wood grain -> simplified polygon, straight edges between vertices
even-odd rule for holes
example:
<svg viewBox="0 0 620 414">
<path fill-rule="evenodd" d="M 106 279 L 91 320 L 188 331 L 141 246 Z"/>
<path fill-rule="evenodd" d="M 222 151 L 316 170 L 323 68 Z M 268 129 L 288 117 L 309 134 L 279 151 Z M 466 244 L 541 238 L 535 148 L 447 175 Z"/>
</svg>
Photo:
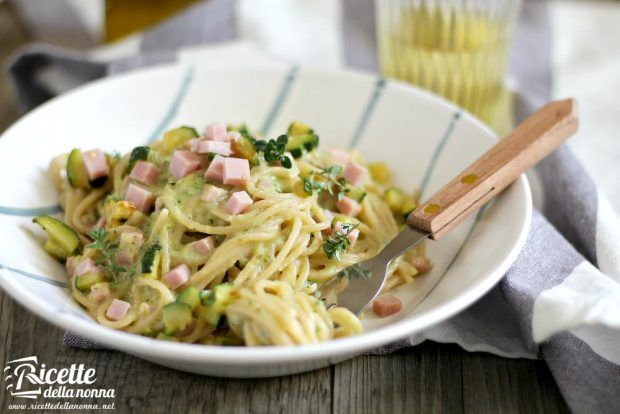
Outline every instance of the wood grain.
<svg viewBox="0 0 620 414">
<path fill-rule="evenodd" d="M 467 353 L 456 346 L 428 343 L 393 354 L 381 356 L 362 356 L 333 367 L 298 375 L 272 379 L 238 380 L 204 377 L 171 370 L 119 352 L 66 348 L 62 343 L 62 331 L 27 311 L 0 290 L 0 363 L 2 367 L 12 359 L 33 355 L 50 367 L 63 368 L 75 363 L 82 363 L 97 370 L 97 383 L 99 387 L 116 389 L 115 412 L 122 413 L 322 413 L 502 413 L 525 412 L 530 413 L 569 412 L 545 364 L 540 361 L 508 360 L 490 355 Z M 27 40 L 27 35 L 5 3 L 0 3 L 0 64 L 11 50 Z M 18 117 L 18 112 L 11 103 L 4 81 L 0 77 L 0 132 Z M 0 389 L 0 412 L 6 412 L 9 403 L 21 403 L 8 395 L 2 382 Z M 103 403 L 107 401 L 79 400 L 80 403 Z M 87 412 L 100 413 L 104 411 L 83 410 Z"/>
<path fill-rule="evenodd" d="M 509 134 L 497 143 L 409 215 L 408 222 L 415 227 L 431 233 L 431 238 L 438 239 L 502 191 L 523 173 L 535 165 L 550 153 L 577 130 L 578 122 L 576 102 L 570 99 L 548 103 L 530 116 Z"/>
</svg>

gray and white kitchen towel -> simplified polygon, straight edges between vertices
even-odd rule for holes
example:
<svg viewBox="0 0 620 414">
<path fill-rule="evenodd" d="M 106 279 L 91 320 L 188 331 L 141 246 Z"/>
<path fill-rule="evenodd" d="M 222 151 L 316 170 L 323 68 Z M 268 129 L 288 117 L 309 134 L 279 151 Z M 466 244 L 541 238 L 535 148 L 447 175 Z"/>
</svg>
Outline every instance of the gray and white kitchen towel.
<svg viewBox="0 0 620 414">
<path fill-rule="evenodd" d="M 536 169 L 542 189 L 542 211 L 535 211 L 528 238 L 522 251 L 499 285 L 477 303 L 453 318 L 376 352 L 383 353 L 429 340 L 445 343 L 457 343 L 466 350 L 489 352 L 508 357 L 543 358 L 547 363 L 562 393 L 573 412 L 620 413 L 620 220 L 613 210 L 620 207 L 611 205 L 568 148 L 562 146 Z M 141 35 L 139 53 L 135 56 L 104 62 L 85 53 L 39 44 L 27 46 L 16 54 L 7 69 L 19 102 L 24 110 L 31 109 L 69 87 L 108 75 L 176 59 L 179 50 L 190 46 L 235 40 L 241 31 L 248 32 L 247 22 L 241 22 L 238 2 L 223 0 L 212 0 L 196 6 Z M 525 1 L 509 69 L 517 92 L 516 119 L 520 120 L 551 99 L 550 50 L 552 46 L 546 2 Z M 342 0 L 339 31 L 342 60 L 346 65 L 373 71 L 377 70 L 374 22 L 374 2 L 370 0 Z M 69 346 L 89 348 L 98 346 L 67 332 L 64 342 Z M 295 42 L 289 41 L 292 57 L 300 53 Z M 257 32 L 252 34 L 265 43 L 270 38 Z M 301 1 L 295 0 L 302 16 L 305 12 Z"/>
</svg>

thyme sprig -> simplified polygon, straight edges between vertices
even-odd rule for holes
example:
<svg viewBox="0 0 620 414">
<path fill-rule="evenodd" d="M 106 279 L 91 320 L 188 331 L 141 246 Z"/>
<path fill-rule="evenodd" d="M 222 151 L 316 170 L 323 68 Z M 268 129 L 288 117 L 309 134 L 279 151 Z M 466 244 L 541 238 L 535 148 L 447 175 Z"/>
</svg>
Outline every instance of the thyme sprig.
<svg viewBox="0 0 620 414">
<path fill-rule="evenodd" d="M 349 191 L 346 180 L 343 177 L 337 178 L 342 173 L 343 169 L 340 165 L 334 165 L 329 167 L 324 168 L 320 171 L 314 171 L 310 173 L 309 177 L 303 177 L 304 191 L 311 195 L 316 192 L 317 194 L 323 191 L 327 191 L 331 196 L 337 192 L 339 193 L 339 198 Z"/>
<path fill-rule="evenodd" d="M 342 252 L 346 251 L 350 244 L 351 243 L 348 237 L 353 230 L 358 226 L 358 224 L 344 223 L 342 225 L 342 230 L 335 233 L 328 237 L 326 241 L 323 245 L 323 249 L 326 254 L 330 259 L 334 259 L 340 262 Z"/>
<path fill-rule="evenodd" d="M 114 259 L 116 254 L 118 251 L 118 244 L 114 244 L 106 240 L 109 234 L 108 230 L 102 228 L 91 230 L 89 235 L 93 240 L 93 242 L 85 247 L 96 249 L 100 252 L 100 256 L 96 261 L 96 265 L 101 265 L 112 274 L 116 281 L 116 275 L 126 271 L 125 268 L 115 263 Z"/>
<path fill-rule="evenodd" d="M 292 162 L 290 158 L 284 155 L 288 141 L 288 135 L 281 135 L 274 139 L 270 139 L 269 141 L 259 140 L 254 140 L 254 145 L 257 152 L 263 152 L 266 161 L 272 164 L 279 161 L 284 168 L 290 169 L 292 166 Z"/>
</svg>

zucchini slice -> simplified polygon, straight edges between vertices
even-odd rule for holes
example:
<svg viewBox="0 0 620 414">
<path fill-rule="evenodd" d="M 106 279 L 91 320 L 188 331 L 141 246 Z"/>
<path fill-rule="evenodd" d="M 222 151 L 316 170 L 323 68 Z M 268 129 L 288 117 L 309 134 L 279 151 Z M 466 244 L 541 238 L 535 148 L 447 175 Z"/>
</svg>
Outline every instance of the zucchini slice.
<svg viewBox="0 0 620 414">
<path fill-rule="evenodd" d="M 367 195 L 366 191 L 365 191 L 358 187 L 355 187 L 350 190 L 347 194 L 349 197 L 354 199 L 359 202 L 362 202 L 366 195 Z"/>
<path fill-rule="evenodd" d="M 175 342 L 180 342 L 180 339 L 174 336 L 168 335 L 164 334 L 166 333 L 160 332 L 156 337 L 156 339 L 163 340 L 165 340 Z"/>
<path fill-rule="evenodd" d="M 294 158 L 300 158 L 306 151 L 309 152 L 318 147 L 319 143 L 319 139 L 318 135 L 312 133 L 310 134 L 294 136 L 288 136 L 288 142 L 286 146 L 286 150 L 290 152 Z"/>
<path fill-rule="evenodd" d="M 382 183 L 386 183 L 390 181 L 390 171 L 387 163 L 383 162 L 376 162 L 368 164 L 368 168 L 370 172 L 371 177 L 376 181 Z"/>
<path fill-rule="evenodd" d="M 133 149 L 131 153 L 128 165 L 128 172 L 131 172 L 137 161 L 142 160 L 147 160 L 151 151 L 150 147 L 146 146 L 138 146 Z"/>
<path fill-rule="evenodd" d="M 194 128 L 186 126 L 181 126 L 181 127 L 170 130 L 165 133 L 163 139 L 163 148 L 166 153 L 172 153 L 176 149 L 190 140 L 190 139 L 198 137 L 198 132 Z"/>
<path fill-rule="evenodd" d="M 289 126 L 287 131 L 287 135 L 292 136 L 298 136 L 302 135 L 313 134 L 314 131 L 306 124 L 299 121 L 293 121 Z"/>
<path fill-rule="evenodd" d="M 163 315 L 162 317 L 165 329 L 164 331 L 166 335 L 170 335 L 189 326 L 192 320 L 192 315 L 190 306 L 185 303 L 176 301 L 167 304 L 163 308 Z"/>
<path fill-rule="evenodd" d="M 65 259 L 68 257 L 73 255 L 79 246 L 80 243 L 78 235 L 76 231 L 63 222 L 49 215 L 42 215 L 33 219 L 33 222 L 38 224 L 45 230 L 48 235 L 48 239 L 44 246 L 45 251 L 49 254 L 59 259 Z"/>
<path fill-rule="evenodd" d="M 309 126 L 299 121 L 294 121 L 289 126 L 287 131 L 288 141 L 286 148 L 287 151 L 291 152 L 294 158 L 298 158 L 302 156 L 305 151 L 309 152 L 318 147 L 319 143 L 319 138 Z"/>
<path fill-rule="evenodd" d="M 217 326 L 225 312 L 225 309 L 232 300 L 231 294 L 234 290 L 232 285 L 228 283 L 224 283 L 216 286 L 209 292 L 201 297 L 201 302 L 203 306 L 201 310 L 200 315 L 203 319 L 213 326 Z"/>
<path fill-rule="evenodd" d="M 199 292 L 197 288 L 193 286 L 188 286 L 179 293 L 176 299 L 177 302 L 185 303 L 185 304 L 189 305 L 192 310 L 196 309 L 196 308 L 200 303 L 200 299 Z"/>
<path fill-rule="evenodd" d="M 159 265 L 161 258 L 161 247 L 157 242 L 148 247 L 144 254 L 142 258 L 141 264 L 141 268 L 142 276 L 144 277 L 156 279 L 158 278 Z"/>
<path fill-rule="evenodd" d="M 236 142 L 233 142 L 232 147 L 236 156 L 249 160 L 253 160 L 256 156 L 257 153 L 254 144 L 251 139 L 245 136 L 241 136 Z"/>
<path fill-rule="evenodd" d="M 417 203 L 412 199 L 408 198 L 403 202 L 401 209 L 401 212 L 405 220 L 406 221 L 410 213 L 414 211 L 417 207 Z"/>
<path fill-rule="evenodd" d="M 88 291 L 94 285 L 98 283 L 105 282 L 106 278 L 99 272 L 90 272 L 76 277 L 75 283 L 77 288 L 82 291 Z"/>
<path fill-rule="evenodd" d="M 90 188 L 88 177 L 86 169 L 84 165 L 82 151 L 76 148 L 71 151 L 67 160 L 67 164 L 66 168 L 68 181 L 72 187 L 77 188 L 83 188 L 87 189 Z"/>
<path fill-rule="evenodd" d="M 402 207 L 405 201 L 405 196 L 401 190 L 397 188 L 393 187 L 386 190 L 383 196 L 384 201 L 388 204 L 392 212 L 396 214 L 402 211 Z"/>
</svg>

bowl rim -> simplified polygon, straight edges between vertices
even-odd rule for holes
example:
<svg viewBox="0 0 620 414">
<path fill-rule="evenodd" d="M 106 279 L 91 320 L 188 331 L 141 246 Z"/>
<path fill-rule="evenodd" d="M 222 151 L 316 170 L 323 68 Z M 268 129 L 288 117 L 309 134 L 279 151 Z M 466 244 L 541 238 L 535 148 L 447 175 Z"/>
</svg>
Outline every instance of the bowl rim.
<svg viewBox="0 0 620 414">
<path fill-rule="evenodd" d="M 293 346 L 248 347 L 229 347 L 214 345 L 202 345 L 178 343 L 158 340 L 109 328 L 95 323 L 85 314 L 79 316 L 66 312 L 60 312 L 53 306 L 38 300 L 32 295 L 13 277 L 0 277 L 0 286 L 13 298 L 27 309 L 56 326 L 108 347 L 141 356 L 186 362 L 209 362 L 230 365 L 259 365 L 270 363 L 300 362 L 322 359 L 334 359 L 341 356 L 357 354 L 403 338 L 447 319 L 467 308 L 497 284 L 516 258 L 525 242 L 532 218 L 532 195 L 527 177 L 523 174 L 511 187 L 520 193 L 518 199 L 522 205 L 522 225 L 513 246 L 497 266 L 483 279 L 433 309 L 422 312 L 413 319 L 402 319 L 388 325 L 355 336 L 331 340 L 323 343 Z M 100 79 L 80 86 L 41 105 L 17 121 L 0 136 L 0 141 L 19 123 L 26 122 L 30 115 L 45 109 L 61 100 L 69 99 L 81 90 L 128 77 L 162 71 L 187 69 L 188 64 L 176 62 L 138 69 Z M 389 85 L 421 96 L 432 104 L 442 107 L 447 111 L 460 111 L 462 117 L 491 138 L 492 142 L 498 139 L 496 134 L 477 118 L 462 108 L 433 93 L 412 85 L 389 79 Z M 304 74 L 349 77 L 353 75 L 375 81 L 378 75 L 358 70 L 309 68 L 303 67 Z M 273 70 L 276 65 L 245 65 L 242 70 Z M 7 269 L 0 268 L 0 274 L 10 273 Z"/>
</svg>

